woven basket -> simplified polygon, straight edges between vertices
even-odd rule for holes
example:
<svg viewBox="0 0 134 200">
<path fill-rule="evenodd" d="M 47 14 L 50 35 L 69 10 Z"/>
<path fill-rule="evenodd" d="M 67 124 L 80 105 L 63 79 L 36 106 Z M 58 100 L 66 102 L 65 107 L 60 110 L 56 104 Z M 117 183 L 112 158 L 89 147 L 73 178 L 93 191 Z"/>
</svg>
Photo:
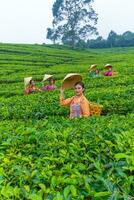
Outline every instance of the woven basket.
<svg viewBox="0 0 134 200">
<path fill-rule="evenodd" d="M 91 117 L 93 115 L 100 116 L 102 111 L 103 106 L 102 105 L 91 102 L 89 102 L 90 111 Z"/>
</svg>

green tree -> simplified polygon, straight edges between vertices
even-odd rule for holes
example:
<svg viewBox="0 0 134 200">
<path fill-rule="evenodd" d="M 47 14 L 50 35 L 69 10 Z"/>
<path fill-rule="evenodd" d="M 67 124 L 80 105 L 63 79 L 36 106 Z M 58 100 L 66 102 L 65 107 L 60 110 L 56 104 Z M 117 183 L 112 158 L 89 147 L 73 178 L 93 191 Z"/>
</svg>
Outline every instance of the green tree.
<svg viewBox="0 0 134 200">
<path fill-rule="evenodd" d="M 118 34 L 116 32 L 112 31 L 111 30 L 108 36 L 107 41 L 109 45 L 111 48 L 115 46 L 116 46 L 116 44 L 119 38 L 118 39 Z"/>
<path fill-rule="evenodd" d="M 56 1 L 53 5 L 53 10 L 52 8 L 53 13 L 53 17 L 52 28 L 48 28 L 47 37 L 47 39 L 49 39 L 53 41 L 53 42 L 58 41 L 58 40 L 64 44 L 68 44 L 72 46 L 75 46 L 79 41 L 84 40 L 88 40 L 91 35 L 93 34 L 97 34 L 97 30 L 95 26 L 97 23 L 97 15 L 92 7 L 91 3 L 95 0 L 56 0 Z"/>
<path fill-rule="evenodd" d="M 134 33 L 130 32 L 131 31 L 127 31 L 122 34 L 124 35 L 122 35 L 125 40 L 133 40 L 134 38 Z"/>
<path fill-rule="evenodd" d="M 100 36 L 95 39 L 89 40 L 87 42 L 87 48 L 106 48 L 107 46 L 107 41 L 105 40 Z"/>
</svg>

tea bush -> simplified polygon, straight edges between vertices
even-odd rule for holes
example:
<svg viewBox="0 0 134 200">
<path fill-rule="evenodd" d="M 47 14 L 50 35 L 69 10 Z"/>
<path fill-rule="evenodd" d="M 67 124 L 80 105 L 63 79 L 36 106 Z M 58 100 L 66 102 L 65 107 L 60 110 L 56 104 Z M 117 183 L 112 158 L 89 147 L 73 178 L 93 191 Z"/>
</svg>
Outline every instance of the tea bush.
<svg viewBox="0 0 134 200">
<path fill-rule="evenodd" d="M 64 46 L 42 45 L 20 45 L 0 44 L 0 147 L 0 199 L 5 200 L 10 199 L 49 200 L 115 200 L 121 199 L 128 200 L 134 198 L 134 105 L 133 66 L 134 68 L 133 58 L 134 48 L 124 48 L 97 50 L 73 50 Z M 97 102 L 103 105 L 103 109 L 102 116 L 69 120 L 69 108 L 59 106 L 59 90 L 63 77 L 70 72 L 78 72 L 82 74 L 86 88 L 85 95 L 92 102 Z M 38 87 L 41 87 L 40 81 L 45 73 L 55 74 L 57 90 L 44 92 L 28 95 L 23 95 L 23 78 L 32 75 L 37 82 Z M 89 64 L 97 63 L 100 70 L 106 62 L 113 64 L 114 70 L 119 72 L 118 77 L 106 77 L 90 78 L 87 72 Z M 68 89 L 65 93 L 68 98 L 73 95 L 73 91 Z"/>
</svg>

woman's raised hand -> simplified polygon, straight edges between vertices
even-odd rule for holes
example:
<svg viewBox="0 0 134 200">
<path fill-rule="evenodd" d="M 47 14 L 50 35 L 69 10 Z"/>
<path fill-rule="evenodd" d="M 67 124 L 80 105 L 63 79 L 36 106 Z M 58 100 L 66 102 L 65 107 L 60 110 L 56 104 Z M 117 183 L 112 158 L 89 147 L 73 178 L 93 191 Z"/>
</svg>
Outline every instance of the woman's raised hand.
<svg viewBox="0 0 134 200">
<path fill-rule="evenodd" d="M 61 87 L 60 90 L 61 94 L 64 94 L 64 88 Z"/>
</svg>

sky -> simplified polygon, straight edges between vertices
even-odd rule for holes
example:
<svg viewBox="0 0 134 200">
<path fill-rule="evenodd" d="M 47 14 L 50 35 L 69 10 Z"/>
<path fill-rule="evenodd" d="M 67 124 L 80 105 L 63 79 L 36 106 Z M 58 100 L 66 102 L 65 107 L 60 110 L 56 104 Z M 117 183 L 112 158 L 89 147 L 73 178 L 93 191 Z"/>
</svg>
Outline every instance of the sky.
<svg viewBox="0 0 134 200">
<path fill-rule="evenodd" d="M 48 27 L 51 27 L 52 19 L 52 6 L 55 0 L 0 0 L 0 42 L 11 43 L 22 43 L 35 44 L 50 43 L 50 40 L 46 40 L 46 31 Z M 134 0 L 94 0 L 93 6 L 94 10 L 98 13 L 98 22 L 97 27 L 100 35 L 104 38 L 106 38 L 111 30 L 114 30 L 117 34 L 121 34 L 126 31 L 130 30 L 130 31 L 134 32 L 134 22 L 133 24 L 134 16 Z"/>
</svg>

